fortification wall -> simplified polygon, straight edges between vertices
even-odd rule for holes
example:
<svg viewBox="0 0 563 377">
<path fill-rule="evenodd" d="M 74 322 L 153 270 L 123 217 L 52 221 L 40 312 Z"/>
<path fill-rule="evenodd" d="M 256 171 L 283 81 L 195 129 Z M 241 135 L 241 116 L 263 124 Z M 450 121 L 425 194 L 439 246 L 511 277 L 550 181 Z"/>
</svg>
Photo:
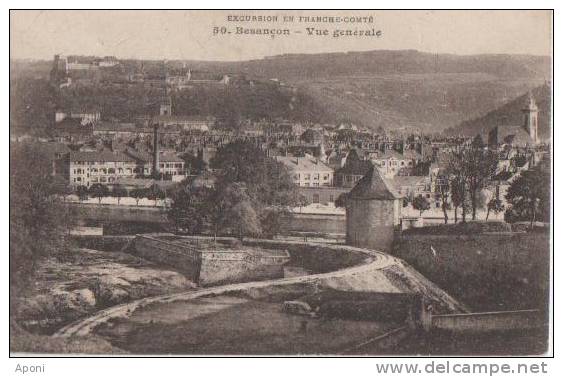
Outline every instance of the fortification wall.
<svg viewBox="0 0 563 377">
<path fill-rule="evenodd" d="M 279 253 L 275 255 L 263 255 L 245 250 L 225 250 L 219 251 L 201 250 L 194 246 L 166 240 L 149 236 L 140 235 L 135 237 L 130 246 L 130 251 L 148 260 L 172 267 L 181 272 L 194 282 L 202 286 L 207 286 L 276 278 L 283 278 L 283 265 L 289 261 L 290 257 L 288 253 Z"/>
<path fill-rule="evenodd" d="M 288 262 L 290 258 L 288 254 L 274 256 L 254 255 L 245 251 L 230 251 L 212 252 L 208 252 L 202 253 L 199 283 L 202 286 L 209 286 L 214 285 L 263 280 L 275 278 L 281 278 L 284 274 L 283 265 Z"/>
</svg>

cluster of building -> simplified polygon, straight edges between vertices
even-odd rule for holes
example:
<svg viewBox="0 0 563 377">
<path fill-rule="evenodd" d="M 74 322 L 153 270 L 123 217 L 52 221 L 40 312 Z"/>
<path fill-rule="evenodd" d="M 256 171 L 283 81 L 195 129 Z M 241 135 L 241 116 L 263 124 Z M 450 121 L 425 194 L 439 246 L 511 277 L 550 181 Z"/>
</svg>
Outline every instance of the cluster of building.
<svg viewBox="0 0 563 377">
<path fill-rule="evenodd" d="M 441 196 L 439 192 L 450 152 L 472 140 L 465 137 L 430 137 L 422 135 L 377 132 L 351 124 L 314 124 L 283 119 L 263 120 L 241 119 L 235 127 L 224 127 L 222 120 L 210 115 L 176 115 L 169 90 L 184 90 L 192 84 L 229 85 L 232 79 L 241 79 L 236 75 L 220 75 L 197 72 L 185 67 L 154 77 L 145 74 L 142 69 L 130 75 L 127 80 L 164 85 L 164 95 L 156 100 L 156 114 L 137 114 L 135 120 L 127 123 L 105 118 L 102 109 L 91 107 L 73 107 L 56 110 L 54 117 L 53 136 L 62 147 L 53 148 L 56 152 L 56 170 L 63 173 L 71 185 L 88 187 L 97 183 L 110 185 L 136 179 L 156 178 L 173 181 L 179 181 L 195 174 L 204 174 L 208 183 L 214 172 L 195 168 L 182 157 L 190 155 L 203 166 L 209 166 L 210 161 L 221 146 L 237 140 L 245 140 L 253 143 L 288 168 L 294 182 L 309 202 L 330 205 L 343 193 L 349 192 L 373 169 L 387 181 L 397 195 L 410 199 L 420 195 L 426 197 L 438 209 L 441 205 Z M 525 123 L 521 126 L 498 126 L 490 130 L 486 144 L 500 153 L 499 176 L 510 180 L 514 173 L 538 161 L 538 107 L 531 96 L 523 111 Z M 122 64 L 113 57 L 98 58 L 56 57 L 53 71 L 69 73 L 100 68 L 114 68 Z"/>
<path fill-rule="evenodd" d="M 340 195 L 353 189 L 369 171 L 375 168 L 399 196 L 410 199 L 420 195 L 425 197 L 438 209 L 441 205 L 442 196 L 439 191 L 446 166 L 448 153 L 461 145 L 472 142 L 471 138 L 434 138 L 412 135 L 397 137 L 376 134 L 352 125 L 314 125 L 284 120 L 266 121 L 243 121 L 237 131 L 218 128 L 216 118 L 209 116 L 174 116 L 169 97 L 161 102 L 159 113 L 136 124 L 103 121 L 100 110 L 79 108 L 55 113 L 55 129 L 60 148 L 56 148 L 57 171 L 62 172 L 72 186 L 90 186 L 97 183 L 110 185 L 128 183 L 135 179 L 158 178 L 173 181 L 179 181 L 200 172 L 180 157 L 189 154 L 206 166 L 221 146 L 236 140 L 250 141 L 288 168 L 294 182 L 309 202 L 332 205 Z M 499 151 L 498 184 L 507 186 L 515 173 L 536 163 L 540 157 L 538 146 L 537 123 L 538 108 L 531 96 L 524 110 L 524 125 L 515 127 L 496 127 L 489 133 L 488 146 Z M 68 146 L 81 146 L 74 151 Z M 208 179 L 214 172 L 206 171 Z"/>
</svg>

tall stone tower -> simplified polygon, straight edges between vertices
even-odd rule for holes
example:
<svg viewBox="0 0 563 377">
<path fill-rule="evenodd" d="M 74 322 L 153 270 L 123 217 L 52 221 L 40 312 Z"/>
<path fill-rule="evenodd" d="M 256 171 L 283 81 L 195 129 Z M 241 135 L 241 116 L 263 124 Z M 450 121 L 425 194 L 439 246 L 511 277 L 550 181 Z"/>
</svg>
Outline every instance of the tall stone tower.
<svg viewBox="0 0 563 377">
<path fill-rule="evenodd" d="M 399 225 L 401 208 L 400 197 L 391 186 L 381 175 L 377 168 L 372 167 L 369 171 L 350 192 L 346 210 L 346 240 L 349 245 L 384 251 L 391 251 L 394 238 L 395 225 Z"/>
<path fill-rule="evenodd" d="M 537 127 L 538 129 L 538 108 L 534 99 L 531 93 L 529 94 L 528 100 L 525 106 L 522 110 L 524 117 L 524 125 L 525 129 L 534 143 L 536 143 L 539 141 Z"/>
</svg>

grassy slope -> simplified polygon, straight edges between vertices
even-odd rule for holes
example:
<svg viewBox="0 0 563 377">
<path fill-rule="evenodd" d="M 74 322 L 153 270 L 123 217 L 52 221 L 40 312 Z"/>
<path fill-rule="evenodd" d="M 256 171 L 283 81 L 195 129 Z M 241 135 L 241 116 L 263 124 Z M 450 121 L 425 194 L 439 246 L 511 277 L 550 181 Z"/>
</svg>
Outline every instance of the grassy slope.
<svg viewBox="0 0 563 377">
<path fill-rule="evenodd" d="M 522 309 L 538 308 L 545 305 L 549 288 L 549 233 L 526 233 L 507 235 L 488 235 L 482 234 L 471 236 L 413 236 L 399 240 L 395 246 L 395 254 L 406 261 L 424 275 L 475 311 Z M 433 257 L 431 246 L 437 251 L 438 258 Z"/>
</svg>

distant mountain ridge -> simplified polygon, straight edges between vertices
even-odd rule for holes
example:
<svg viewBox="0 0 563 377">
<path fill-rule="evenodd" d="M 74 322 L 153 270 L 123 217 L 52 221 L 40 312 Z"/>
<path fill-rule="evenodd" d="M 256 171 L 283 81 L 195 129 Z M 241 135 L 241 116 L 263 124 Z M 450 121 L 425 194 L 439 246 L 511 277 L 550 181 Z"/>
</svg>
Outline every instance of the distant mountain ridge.
<svg viewBox="0 0 563 377">
<path fill-rule="evenodd" d="M 372 129 L 401 130 L 408 132 L 438 133 L 484 114 L 540 85 L 551 78 L 551 58 L 545 56 L 492 54 L 463 56 L 448 54 L 435 54 L 409 50 L 375 50 L 377 51 L 316 54 L 290 54 L 274 56 L 259 60 L 231 63 L 221 63 L 222 69 L 243 72 L 249 76 L 265 79 L 275 78 L 297 87 L 309 96 L 333 123 L 352 122 Z"/>
<path fill-rule="evenodd" d="M 522 77 L 549 78 L 551 70 L 551 58 L 546 56 L 495 54 L 469 55 L 437 54 L 421 52 L 414 50 L 373 50 L 375 51 L 318 54 L 288 54 L 269 57 L 264 59 L 235 63 L 245 70 L 269 77 L 276 77 L 288 80 L 300 78 L 310 78 L 334 75 L 420 73 L 486 73 L 501 77 Z"/>
</svg>

